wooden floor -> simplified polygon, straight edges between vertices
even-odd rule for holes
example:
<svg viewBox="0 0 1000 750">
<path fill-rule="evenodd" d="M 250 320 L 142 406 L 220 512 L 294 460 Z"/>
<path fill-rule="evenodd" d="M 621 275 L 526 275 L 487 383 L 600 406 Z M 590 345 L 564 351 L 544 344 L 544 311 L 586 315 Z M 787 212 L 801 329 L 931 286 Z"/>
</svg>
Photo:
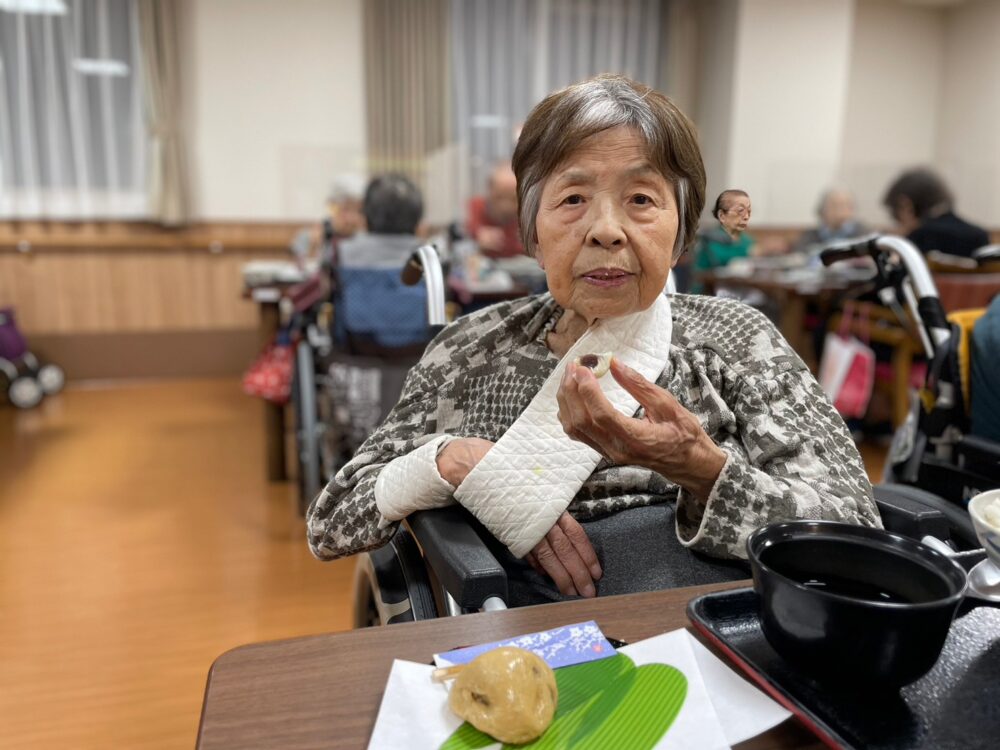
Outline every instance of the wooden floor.
<svg viewBox="0 0 1000 750">
<path fill-rule="evenodd" d="M 208 669 L 219 653 L 243 643 L 349 628 L 352 561 L 320 564 L 308 554 L 302 522 L 293 511 L 293 486 L 265 482 L 262 406 L 228 380 L 201 380 L 69 391 L 26 414 L 0 406 L 0 748 L 192 748 Z M 885 449 L 865 449 L 870 474 L 877 477 Z"/>
<path fill-rule="evenodd" d="M 0 404 L 0 748 L 190 748 L 194 744 L 207 670 L 219 653 L 244 643 L 348 628 L 352 560 L 320 564 L 307 551 L 302 521 L 293 513 L 293 486 L 265 482 L 262 404 L 243 395 L 235 381 L 204 380 L 69 391 L 24 414 Z"/>
</svg>

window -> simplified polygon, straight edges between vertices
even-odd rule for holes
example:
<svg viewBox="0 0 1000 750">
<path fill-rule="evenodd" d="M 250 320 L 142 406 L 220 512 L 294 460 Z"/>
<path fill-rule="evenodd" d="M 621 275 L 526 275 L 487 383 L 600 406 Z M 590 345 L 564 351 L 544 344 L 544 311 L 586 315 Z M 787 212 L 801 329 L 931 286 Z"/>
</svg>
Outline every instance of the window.
<svg viewBox="0 0 1000 750">
<path fill-rule="evenodd" d="M 144 118 L 137 4 L 127 0 L 0 0 L 0 218 L 86 219 L 91 218 L 139 218 L 147 215 L 148 140 Z"/>
<path fill-rule="evenodd" d="M 469 161 L 467 175 L 472 192 L 481 192 L 496 161 L 511 157 L 518 129 L 532 107 L 551 92 L 599 73 L 622 73 L 655 88 L 660 84 L 662 31 L 665 13 L 662 0 L 620 0 L 614 3 L 589 0 L 515 0 L 488 3 L 451 0 L 453 121 L 454 131 Z"/>
</svg>

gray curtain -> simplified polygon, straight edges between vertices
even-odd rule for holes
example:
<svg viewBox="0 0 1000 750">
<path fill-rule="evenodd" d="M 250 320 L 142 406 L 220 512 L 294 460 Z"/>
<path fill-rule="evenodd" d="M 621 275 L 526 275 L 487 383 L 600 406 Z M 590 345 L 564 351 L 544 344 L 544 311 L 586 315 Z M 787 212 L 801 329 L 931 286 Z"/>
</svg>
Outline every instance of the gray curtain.
<svg viewBox="0 0 1000 750">
<path fill-rule="evenodd" d="M 138 16 L 143 66 L 145 112 L 150 144 L 148 183 L 150 217 L 166 225 L 176 225 L 184 222 L 188 214 L 186 202 L 185 178 L 180 127 L 176 4 L 170 0 L 138 0 Z"/>
<path fill-rule="evenodd" d="M 493 163 L 511 157 L 518 128 L 534 105 L 550 92 L 598 73 L 623 73 L 657 89 L 662 85 L 663 29 L 667 16 L 664 0 L 450 0 L 451 6 L 453 129 L 465 162 L 462 180 L 474 194 L 483 191 Z"/>
<path fill-rule="evenodd" d="M 449 138 L 447 71 L 449 45 L 446 0 L 364 0 L 365 75 L 369 173 L 373 175 L 389 171 L 400 172 L 410 177 L 428 193 L 425 171 L 427 154 L 442 147 Z"/>
<path fill-rule="evenodd" d="M 138 22 L 135 6 L 130 0 L 54 0 L 34 6 L 24 5 L 17 10 L 0 10 L 0 218 L 86 219 L 91 218 L 138 218 L 146 215 L 147 136 L 143 121 Z"/>
</svg>

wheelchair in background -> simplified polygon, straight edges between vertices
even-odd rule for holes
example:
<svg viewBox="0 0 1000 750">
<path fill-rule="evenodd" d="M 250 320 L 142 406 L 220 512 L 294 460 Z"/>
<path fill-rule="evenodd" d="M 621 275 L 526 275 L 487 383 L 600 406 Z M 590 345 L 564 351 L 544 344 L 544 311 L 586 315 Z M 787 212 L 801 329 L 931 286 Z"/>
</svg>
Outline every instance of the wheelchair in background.
<svg viewBox="0 0 1000 750">
<path fill-rule="evenodd" d="M 0 376 L 5 380 L 7 400 L 14 406 L 23 409 L 31 408 L 39 404 L 45 396 L 53 395 L 62 390 L 65 382 L 65 376 L 62 368 L 50 363 L 43 363 L 29 350 L 28 345 L 17 324 L 13 307 L 0 308 Z"/>
<path fill-rule="evenodd" d="M 297 333 L 292 390 L 299 483 L 300 514 L 373 431 L 383 421 L 400 396 L 409 368 L 418 361 L 430 339 L 445 325 L 444 276 L 438 252 L 433 245 L 422 245 L 398 268 L 340 265 L 333 247 L 319 275 L 323 282 L 313 285 L 322 292 L 302 295 L 292 320 Z"/>
<path fill-rule="evenodd" d="M 969 499 L 980 492 L 1000 487 L 1000 444 L 970 433 L 970 410 L 975 397 L 969 382 L 969 326 L 976 317 L 960 314 L 946 315 L 924 256 L 906 238 L 872 235 L 829 245 L 820 257 L 826 266 L 848 258 L 870 257 L 875 263 L 874 289 L 880 301 L 895 312 L 903 327 L 915 327 L 926 354 L 927 366 L 922 389 L 911 393 L 909 415 L 893 436 L 882 484 L 876 487 L 876 494 L 906 496 L 943 514 L 952 526 L 957 547 L 972 548 L 979 546 L 966 511 Z M 982 261 L 992 259 L 992 252 L 982 254 Z"/>
<path fill-rule="evenodd" d="M 897 308 L 900 301 L 910 308 L 930 357 L 924 393 L 914 403 L 912 422 L 901 429 L 889 460 L 886 481 L 874 487 L 874 497 L 886 529 L 913 538 L 935 537 L 957 551 L 956 558 L 967 570 L 984 557 L 963 502 L 973 493 L 1000 485 L 1000 446 L 970 436 L 958 358 L 959 332 L 945 318 L 933 282 L 921 255 L 909 242 L 898 238 L 871 236 L 860 241 L 833 246 L 821 255 L 826 265 L 847 258 L 871 256 L 876 264 L 875 282 L 881 296 Z M 412 621 L 506 608 L 508 585 L 506 572 L 491 551 L 486 530 L 464 508 L 454 506 L 410 514 L 388 544 L 362 555 L 355 574 L 354 627 Z"/>
</svg>

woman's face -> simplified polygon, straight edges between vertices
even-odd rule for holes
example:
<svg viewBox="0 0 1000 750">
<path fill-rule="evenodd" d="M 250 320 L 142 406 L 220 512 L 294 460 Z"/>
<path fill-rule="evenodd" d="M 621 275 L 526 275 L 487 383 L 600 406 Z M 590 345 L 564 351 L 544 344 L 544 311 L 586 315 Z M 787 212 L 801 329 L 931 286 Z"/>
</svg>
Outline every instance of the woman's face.
<svg viewBox="0 0 1000 750">
<path fill-rule="evenodd" d="M 590 324 L 596 319 L 617 317 L 647 309 L 663 291 L 671 265 L 679 218 L 673 187 L 649 162 L 644 141 L 631 128 L 619 127 L 592 136 L 551 173 L 543 188 L 536 223 L 537 258 L 546 273 L 549 289 L 558 304 L 583 316 Z"/>
<path fill-rule="evenodd" d="M 726 232 L 733 236 L 737 236 L 746 230 L 751 216 L 751 203 L 749 197 L 740 195 L 730 195 L 725 207 L 719 211 L 718 218 Z"/>
</svg>

